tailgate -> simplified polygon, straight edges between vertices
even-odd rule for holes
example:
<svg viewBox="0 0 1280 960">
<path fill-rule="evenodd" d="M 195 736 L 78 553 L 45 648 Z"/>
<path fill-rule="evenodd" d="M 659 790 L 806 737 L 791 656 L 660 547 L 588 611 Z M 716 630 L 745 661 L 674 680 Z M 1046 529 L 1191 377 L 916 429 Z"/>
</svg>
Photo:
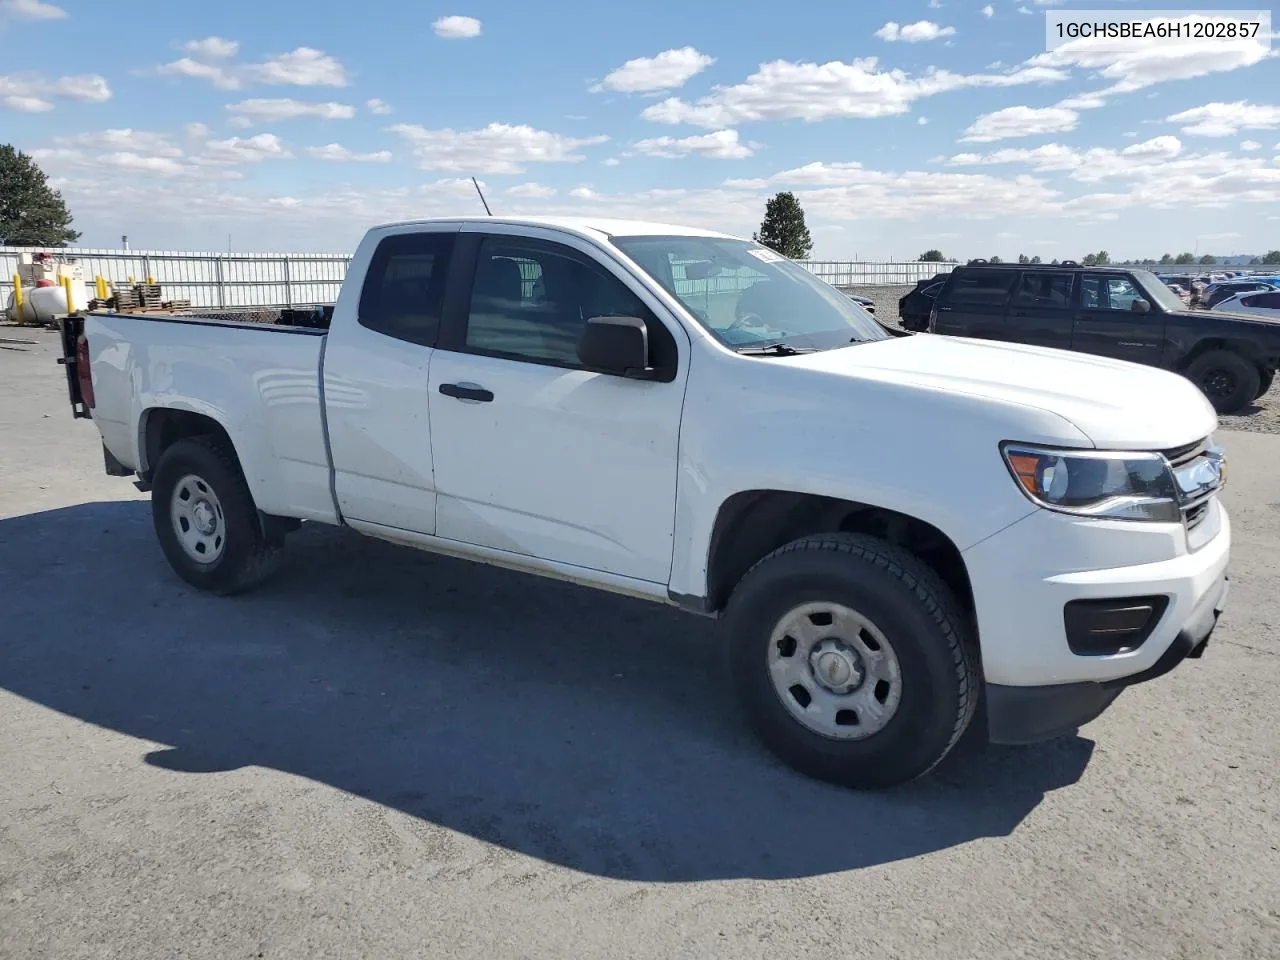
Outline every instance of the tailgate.
<svg viewBox="0 0 1280 960">
<path fill-rule="evenodd" d="M 83 396 L 80 381 L 80 364 L 88 365 L 87 343 L 83 340 L 84 316 L 70 315 L 59 319 L 59 328 L 63 355 L 56 361 L 63 366 L 67 384 L 70 403 L 75 418 L 91 418 L 89 408 Z M 90 375 L 86 369 L 85 376 Z"/>
</svg>

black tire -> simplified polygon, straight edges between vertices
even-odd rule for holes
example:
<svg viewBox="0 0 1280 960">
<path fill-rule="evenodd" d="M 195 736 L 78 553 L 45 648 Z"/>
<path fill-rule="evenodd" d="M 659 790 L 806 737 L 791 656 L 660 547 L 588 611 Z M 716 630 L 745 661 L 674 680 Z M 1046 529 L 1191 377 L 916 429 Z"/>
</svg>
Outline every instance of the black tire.
<svg viewBox="0 0 1280 960">
<path fill-rule="evenodd" d="M 1230 414 L 1238 412 L 1258 397 L 1262 374 L 1258 368 L 1240 355 L 1228 350 L 1213 350 L 1196 358 L 1186 369 L 1186 376 L 1199 387 L 1219 414 Z"/>
<path fill-rule="evenodd" d="M 738 697 L 759 738 L 784 762 L 804 774 L 847 787 L 875 790 L 901 784 L 926 774 L 946 756 L 970 724 L 979 698 L 980 666 L 967 621 L 952 593 L 932 569 L 908 552 L 869 535 L 825 534 L 799 539 L 771 553 L 747 573 L 731 597 L 725 617 L 731 670 Z M 819 601 L 842 604 L 873 623 L 890 645 L 901 669 L 901 692 L 896 711 L 882 729 L 860 740 L 834 739 L 803 725 L 783 703 L 783 694 L 775 690 L 768 664 L 771 636 L 776 625 L 800 604 Z"/>
<path fill-rule="evenodd" d="M 154 527 L 164 554 L 173 569 L 184 581 L 204 591 L 224 595 L 245 591 L 263 582 L 273 574 L 279 565 L 281 542 L 264 534 L 255 504 L 233 452 L 215 437 L 202 436 L 179 440 L 164 451 L 154 471 L 152 482 L 152 510 Z M 212 490 L 221 509 L 220 531 L 226 536 L 213 562 L 203 563 L 193 558 L 182 545 L 171 512 L 175 488 L 185 477 L 195 477 Z"/>
<path fill-rule="evenodd" d="M 1253 399 L 1256 400 L 1261 398 L 1267 394 L 1271 389 L 1273 384 L 1275 373 L 1274 371 L 1263 372 L 1260 377 L 1258 391 Z"/>
</svg>

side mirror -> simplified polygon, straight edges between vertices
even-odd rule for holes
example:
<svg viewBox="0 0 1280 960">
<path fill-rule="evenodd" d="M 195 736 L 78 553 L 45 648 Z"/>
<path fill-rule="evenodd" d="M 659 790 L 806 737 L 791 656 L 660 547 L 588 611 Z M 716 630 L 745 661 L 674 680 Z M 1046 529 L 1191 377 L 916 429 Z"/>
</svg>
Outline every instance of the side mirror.
<svg viewBox="0 0 1280 960">
<path fill-rule="evenodd" d="M 1135 299 L 1132 303 L 1131 310 L 1138 313 L 1145 314 L 1150 313 L 1151 309 L 1151 305 L 1149 301 L 1145 299 Z"/>
<path fill-rule="evenodd" d="M 579 340 L 578 355 L 580 362 L 589 369 L 604 373 L 642 379 L 652 376 L 653 370 L 649 366 L 648 332 L 644 320 L 635 317 L 601 316 L 589 318 Z"/>
</svg>

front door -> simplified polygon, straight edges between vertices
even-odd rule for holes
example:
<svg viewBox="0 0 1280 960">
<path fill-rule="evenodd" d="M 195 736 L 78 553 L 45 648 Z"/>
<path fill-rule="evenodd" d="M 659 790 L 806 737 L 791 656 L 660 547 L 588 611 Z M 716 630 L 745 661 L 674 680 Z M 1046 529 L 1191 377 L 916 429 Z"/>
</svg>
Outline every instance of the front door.
<svg viewBox="0 0 1280 960">
<path fill-rule="evenodd" d="M 1141 300 L 1146 301 L 1145 294 L 1123 275 L 1084 274 L 1079 283 L 1079 303 L 1075 316 L 1072 348 L 1077 351 L 1151 365 L 1160 365 L 1164 347 L 1165 317 L 1153 304 L 1146 314 L 1134 309 L 1134 302 Z"/>
<path fill-rule="evenodd" d="M 689 353 L 684 329 L 657 319 L 662 306 L 619 267 L 610 266 L 586 243 L 536 229 L 493 226 L 477 236 L 464 230 L 462 245 L 475 251 L 469 298 L 460 299 L 457 317 L 450 315 L 430 369 L 430 421 L 437 493 L 437 536 L 655 583 L 667 583 L 671 567 L 679 434 Z M 664 371 L 661 380 L 641 381 L 582 370 L 577 357 L 577 342 L 589 316 L 641 316 L 649 328 L 651 363 Z"/>
</svg>

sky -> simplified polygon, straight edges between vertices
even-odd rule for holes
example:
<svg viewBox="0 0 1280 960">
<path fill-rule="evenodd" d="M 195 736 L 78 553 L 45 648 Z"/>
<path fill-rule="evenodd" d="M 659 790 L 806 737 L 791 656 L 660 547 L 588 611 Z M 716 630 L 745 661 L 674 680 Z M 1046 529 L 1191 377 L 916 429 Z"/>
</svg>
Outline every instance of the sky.
<svg viewBox="0 0 1280 960">
<path fill-rule="evenodd" d="M 794 190 L 814 236 L 814 259 L 907 260 L 932 247 L 954 257 L 1038 255 L 1065 259 L 1103 248 L 1115 259 L 1180 253 L 1253 254 L 1280 247 L 1280 66 L 1268 26 L 1259 39 L 1120 42 L 1077 38 L 1047 49 L 1046 14 L 1074 7 L 1133 13 L 1135 2 L 1036 0 L 810 0 L 792 7 L 774 0 L 649 0 L 636 4 L 580 0 L 388 0 L 360 5 L 334 0 L 0 0 L 0 139 L 34 156 L 70 205 L 83 246 L 164 250 L 350 251 L 371 224 L 422 217 L 483 214 L 470 179 L 477 177 L 495 214 L 568 214 L 639 218 L 752 234 L 769 195 Z M 1238 10 L 1248 4 L 1147 2 L 1159 10 Z"/>
</svg>

